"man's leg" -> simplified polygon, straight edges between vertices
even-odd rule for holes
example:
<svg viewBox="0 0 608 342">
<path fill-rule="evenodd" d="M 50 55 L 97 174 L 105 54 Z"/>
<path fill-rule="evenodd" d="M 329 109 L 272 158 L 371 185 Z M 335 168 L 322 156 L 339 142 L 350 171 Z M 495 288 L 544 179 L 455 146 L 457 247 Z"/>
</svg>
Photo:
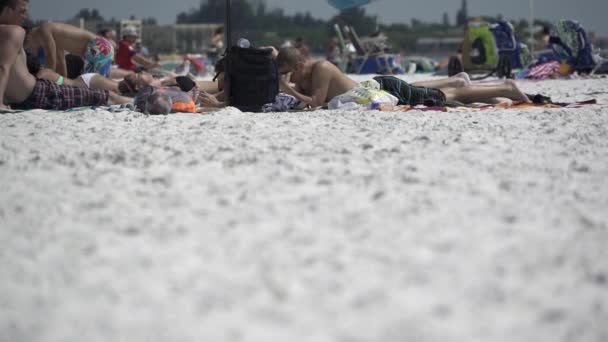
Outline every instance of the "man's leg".
<svg viewBox="0 0 608 342">
<path fill-rule="evenodd" d="M 439 89 L 452 88 L 459 88 L 469 86 L 472 84 L 470 78 L 468 74 L 463 72 L 450 77 L 445 79 L 430 81 L 426 81 L 411 83 L 415 86 Z"/>
<path fill-rule="evenodd" d="M 518 88 L 514 81 L 510 80 L 506 80 L 503 84 L 481 85 L 472 85 L 460 88 L 447 88 L 442 90 L 446 96 L 447 101 L 456 101 L 464 103 L 473 103 L 477 102 L 486 103 L 493 103 L 495 98 L 507 98 L 514 101 L 531 102 L 529 98 Z"/>
<path fill-rule="evenodd" d="M 112 91 L 109 91 L 109 95 L 108 104 L 111 105 L 122 104 L 133 103 L 133 99 L 131 98 L 121 96 L 117 94 Z"/>
<path fill-rule="evenodd" d="M 136 72 L 128 70 L 127 70 L 116 67 L 112 67 L 109 77 L 111 79 L 122 79 L 128 75 L 133 74 Z"/>
<path fill-rule="evenodd" d="M 25 31 L 20 27 L 13 25 L 0 25 L 0 109 L 8 108 L 4 104 L 4 100 L 10 94 L 7 90 L 11 71 L 15 64 L 20 50 L 22 48 L 25 35 Z"/>
<path fill-rule="evenodd" d="M 89 86 L 92 89 L 99 89 L 106 90 L 117 93 L 119 92 L 118 87 L 118 82 L 112 80 L 108 78 L 98 74 L 97 74 L 92 77 L 91 78 Z"/>
</svg>

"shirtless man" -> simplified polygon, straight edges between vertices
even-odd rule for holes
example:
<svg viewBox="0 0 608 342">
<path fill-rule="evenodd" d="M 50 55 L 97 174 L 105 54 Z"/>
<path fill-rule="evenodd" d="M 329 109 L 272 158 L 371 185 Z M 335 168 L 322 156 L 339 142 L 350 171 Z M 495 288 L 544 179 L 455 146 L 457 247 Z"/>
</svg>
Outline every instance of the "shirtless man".
<svg viewBox="0 0 608 342">
<path fill-rule="evenodd" d="M 67 71 L 65 57 L 66 52 L 81 56 L 84 60 L 84 73 L 98 73 L 104 76 L 109 76 L 114 55 L 114 49 L 110 41 L 105 38 L 88 31 L 69 25 L 61 23 L 45 23 L 29 32 L 26 47 L 37 52 L 42 47 L 46 58 L 46 66 L 64 76 L 67 76 Z"/>
<path fill-rule="evenodd" d="M 448 79 L 410 84 L 392 76 L 379 76 L 374 78 L 380 85 L 382 89 L 397 97 L 400 105 L 413 105 L 428 104 L 442 106 L 449 102 L 471 103 L 475 102 L 494 103 L 497 98 L 507 98 L 515 101 L 530 102 L 529 98 L 517 87 L 514 81 L 507 80 L 499 84 L 485 84 L 481 85 L 471 83 L 467 75 L 463 73 Z M 290 86 L 287 80 L 281 78 L 280 85 L 281 91 L 290 94 L 302 102 L 315 107 L 324 105 L 334 97 L 343 94 L 359 85 L 342 73 L 336 66 L 325 60 L 314 61 L 304 59 L 295 48 L 285 48 L 280 50 L 277 59 L 277 64 L 281 75 L 291 74 L 291 81 L 297 85 L 295 89 Z"/>
<path fill-rule="evenodd" d="M 113 97 L 112 93 L 105 91 L 65 86 L 60 86 L 48 80 L 38 80 L 28 72 L 25 52 L 23 48 L 25 32 L 21 25 L 27 17 L 29 0 L 0 0 L 0 97 L 2 101 L 0 109 L 8 109 L 5 104 L 12 105 L 16 108 L 31 109 L 37 108 L 42 109 L 57 109 L 61 110 L 75 107 L 103 105 L 115 103 L 122 103 L 120 97 Z"/>
<path fill-rule="evenodd" d="M 281 91 L 295 97 L 300 101 L 314 107 L 322 106 L 328 102 L 334 97 L 342 94 L 356 87 L 358 83 L 352 80 L 345 75 L 333 64 L 325 60 L 306 60 L 296 48 L 281 48 L 277 57 L 277 65 L 279 69 L 279 74 L 283 76 L 291 73 L 291 81 L 296 84 L 296 89 L 292 88 L 284 77 L 280 77 L 280 87 Z"/>
</svg>

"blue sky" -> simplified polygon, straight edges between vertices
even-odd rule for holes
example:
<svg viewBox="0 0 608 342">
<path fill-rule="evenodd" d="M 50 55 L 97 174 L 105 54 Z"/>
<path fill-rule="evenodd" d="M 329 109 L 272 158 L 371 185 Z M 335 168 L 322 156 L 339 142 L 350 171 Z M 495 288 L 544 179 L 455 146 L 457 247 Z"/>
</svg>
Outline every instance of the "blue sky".
<svg viewBox="0 0 608 342">
<path fill-rule="evenodd" d="M 30 0 L 31 16 L 36 19 L 45 19 L 62 20 L 72 16 L 81 8 L 97 8 L 104 17 L 124 18 L 133 14 L 139 17 L 156 17 L 160 23 L 173 23 L 177 13 L 199 6 L 200 0 L 42 0 Z M 385 23 L 402 22 L 410 23 L 413 17 L 425 21 L 440 21 L 445 11 L 453 21 L 455 11 L 460 7 L 461 0 L 379 0 L 367 6 L 368 12 L 378 15 L 380 21 Z M 536 15 L 540 18 L 551 20 L 566 18 L 578 19 L 587 28 L 608 37 L 608 0 L 534 0 Z M 529 18 L 529 0 L 469 0 L 469 15 L 493 15 L 500 14 L 509 19 Z M 315 17 L 327 18 L 336 14 L 336 10 L 329 6 L 325 0 L 265 0 L 270 7 L 282 7 L 288 13 L 308 11 Z"/>
</svg>

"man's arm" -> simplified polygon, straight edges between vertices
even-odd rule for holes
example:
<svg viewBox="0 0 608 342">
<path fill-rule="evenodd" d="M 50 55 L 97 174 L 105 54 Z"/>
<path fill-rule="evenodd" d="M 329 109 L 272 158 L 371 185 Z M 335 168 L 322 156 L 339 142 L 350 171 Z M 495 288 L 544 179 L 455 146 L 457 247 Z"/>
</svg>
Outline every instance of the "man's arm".
<svg viewBox="0 0 608 342">
<path fill-rule="evenodd" d="M 326 102 L 329 86 L 331 79 L 331 74 L 332 70 L 328 68 L 322 61 L 313 66 L 312 75 L 312 92 L 311 96 L 304 95 L 291 87 L 285 80 L 281 79 L 280 82 L 281 89 L 288 94 L 294 96 L 299 100 L 314 107 L 323 106 Z"/>
<path fill-rule="evenodd" d="M 132 58 L 136 63 L 148 69 L 153 69 L 151 68 L 159 67 L 159 64 L 139 54 L 135 54 Z"/>
<path fill-rule="evenodd" d="M 4 96 L 8 83 L 11 69 L 15 63 L 18 55 L 22 48 L 25 36 L 25 32 L 21 27 L 10 25 L 0 25 L 0 108 L 7 108 L 4 104 Z"/>
<path fill-rule="evenodd" d="M 301 102 L 308 104 L 312 104 L 312 98 L 303 94 L 295 89 L 291 87 L 291 86 L 285 79 L 281 77 L 279 80 L 280 86 L 280 90 L 285 93 L 293 96 Z"/>
<path fill-rule="evenodd" d="M 311 106 L 316 107 L 325 105 L 329 88 L 332 73 L 332 69 L 328 67 L 327 62 L 319 62 L 313 67 L 312 74 L 312 101 Z"/>
</svg>

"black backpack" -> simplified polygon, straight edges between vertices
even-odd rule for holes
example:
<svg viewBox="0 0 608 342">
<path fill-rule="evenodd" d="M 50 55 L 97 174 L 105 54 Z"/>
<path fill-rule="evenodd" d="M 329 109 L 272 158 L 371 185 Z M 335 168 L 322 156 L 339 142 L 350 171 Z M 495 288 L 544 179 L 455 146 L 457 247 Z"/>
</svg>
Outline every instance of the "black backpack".
<svg viewBox="0 0 608 342">
<path fill-rule="evenodd" d="M 233 106 L 245 112 L 260 112 L 263 105 L 274 102 L 279 92 L 279 78 L 278 69 L 276 63 L 272 57 L 272 50 L 259 48 L 243 48 L 236 46 L 232 46 L 228 53 L 227 83 L 226 85 L 229 89 L 227 100 L 228 100 L 228 105 Z"/>
<path fill-rule="evenodd" d="M 268 49 L 252 48 L 243 48 L 232 45 L 231 8 L 231 0 L 225 0 L 225 26 L 227 46 L 230 47 L 227 51 L 227 62 L 225 68 L 225 88 L 226 104 L 238 108 L 242 111 L 253 112 L 261 112 L 262 106 L 268 103 L 274 103 L 275 99 L 279 92 L 279 78 L 278 69 L 275 62 L 272 57 L 272 50 Z"/>
</svg>

